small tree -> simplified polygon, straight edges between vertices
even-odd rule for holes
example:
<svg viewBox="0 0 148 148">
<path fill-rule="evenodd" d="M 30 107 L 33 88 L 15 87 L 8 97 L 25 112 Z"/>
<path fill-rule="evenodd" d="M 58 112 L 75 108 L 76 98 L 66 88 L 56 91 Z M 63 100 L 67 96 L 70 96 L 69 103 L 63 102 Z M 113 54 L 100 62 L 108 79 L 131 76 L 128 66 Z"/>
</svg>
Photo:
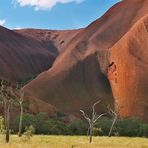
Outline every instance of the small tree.
<svg viewBox="0 0 148 148">
<path fill-rule="evenodd" d="M 13 90 L 13 92 L 12 99 L 15 101 L 14 105 L 18 105 L 19 103 L 20 111 L 19 128 L 18 135 L 20 138 L 22 135 L 22 129 L 23 115 L 23 105 L 24 97 L 24 93 L 20 88 L 18 84 L 19 83 L 17 83 Z"/>
<path fill-rule="evenodd" d="M 4 121 L 6 137 L 5 138 L 7 144 L 9 142 L 10 132 L 10 110 L 12 106 L 17 104 L 18 97 L 18 93 L 17 93 L 18 91 L 16 85 L 13 85 L 9 82 L 5 80 L 2 80 L 1 83 L 0 95 L 0 99 L 4 106 Z M 22 100 L 21 98 L 20 100 Z"/>
<path fill-rule="evenodd" d="M 89 125 L 88 132 L 87 136 L 89 133 L 89 138 L 90 136 L 89 140 L 90 144 L 92 142 L 93 130 L 95 124 L 98 119 L 102 117 L 102 116 L 106 114 L 107 113 L 105 113 L 98 115 L 97 114 L 95 110 L 95 106 L 101 102 L 101 100 L 100 100 L 96 102 L 92 105 L 92 116 L 90 117 L 82 110 L 79 111 L 82 113 L 82 114 L 84 118 L 85 118 Z"/>
<path fill-rule="evenodd" d="M 4 120 L 5 128 L 6 132 L 5 130 L 6 135 L 5 140 L 7 144 L 9 142 L 10 128 L 10 108 L 13 103 L 13 101 L 12 97 L 13 91 L 12 87 L 11 87 L 9 82 L 7 81 L 2 80 L 1 83 L 1 87 L 0 91 L 1 101 L 3 102 L 4 106 Z"/>
</svg>

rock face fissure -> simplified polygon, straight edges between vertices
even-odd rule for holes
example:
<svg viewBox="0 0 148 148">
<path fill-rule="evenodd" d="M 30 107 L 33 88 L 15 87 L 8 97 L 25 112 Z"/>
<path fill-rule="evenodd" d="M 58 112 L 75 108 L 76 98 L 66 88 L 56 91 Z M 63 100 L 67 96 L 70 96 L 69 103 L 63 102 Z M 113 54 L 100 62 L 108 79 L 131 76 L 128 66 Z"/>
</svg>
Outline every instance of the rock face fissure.
<svg viewBox="0 0 148 148">
<path fill-rule="evenodd" d="M 108 69 L 108 73 L 107 76 L 108 74 L 108 78 L 110 81 L 114 81 L 114 83 L 117 83 L 117 67 L 115 63 L 113 62 L 112 61 L 110 65 L 109 63 Z"/>
</svg>

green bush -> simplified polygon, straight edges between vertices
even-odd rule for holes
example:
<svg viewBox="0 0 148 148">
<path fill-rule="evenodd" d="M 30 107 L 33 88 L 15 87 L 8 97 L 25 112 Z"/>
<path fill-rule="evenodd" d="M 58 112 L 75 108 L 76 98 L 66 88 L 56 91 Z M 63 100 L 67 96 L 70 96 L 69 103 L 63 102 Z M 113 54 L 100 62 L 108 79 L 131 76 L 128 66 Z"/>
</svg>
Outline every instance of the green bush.
<svg viewBox="0 0 148 148">
<path fill-rule="evenodd" d="M 148 134 L 148 130 L 147 132 L 148 126 L 148 124 L 144 124 L 142 127 L 142 122 L 139 120 L 135 118 L 127 118 L 123 119 L 118 119 L 115 124 L 113 128 L 112 135 L 113 136 L 127 136 L 131 137 L 142 136 L 147 136 Z M 95 127 L 100 128 L 101 128 L 102 132 L 99 133 L 99 135 L 107 136 L 111 127 L 113 120 L 113 119 L 106 117 L 99 119 L 96 124 Z"/>
<path fill-rule="evenodd" d="M 42 134 L 40 133 L 44 134 L 48 134 L 49 132 L 48 128 L 49 124 L 48 126 L 49 121 L 48 123 L 49 118 L 47 114 L 48 113 L 42 113 L 42 112 L 38 114 L 34 117 L 35 123 L 36 134 Z"/>
<path fill-rule="evenodd" d="M 50 120 L 50 125 L 52 125 L 48 128 L 51 128 L 49 130 L 49 134 L 56 135 L 68 135 L 69 133 L 69 131 L 67 125 L 62 122 L 58 121 Z"/>
<path fill-rule="evenodd" d="M 101 130 L 99 134 L 101 137 L 101 135 L 104 136 L 108 136 L 109 131 L 111 127 L 112 123 L 113 122 L 111 118 L 106 117 L 102 117 L 104 118 L 100 118 L 96 123 L 95 126 L 96 128 L 100 128 Z M 115 126 L 114 127 L 112 134 L 114 132 Z"/>
<path fill-rule="evenodd" d="M 80 120 L 76 120 L 72 121 L 68 126 L 69 132 L 69 134 L 74 135 L 86 135 L 87 134 L 88 126 L 84 121 Z"/>
<path fill-rule="evenodd" d="M 34 121 L 35 117 L 35 116 L 31 114 L 30 114 L 26 113 L 28 114 L 24 114 L 22 120 L 22 131 L 24 132 L 26 127 L 32 126 L 31 125 L 35 127 L 35 119 Z M 18 131 L 19 125 L 20 116 L 17 116 L 14 122 L 13 127 L 12 127 L 15 133 L 19 132 Z"/>
<path fill-rule="evenodd" d="M 52 119 L 50 119 L 46 113 L 42 113 L 42 112 L 36 115 L 26 114 L 23 115 L 22 130 L 24 132 L 26 127 L 28 127 L 32 125 L 35 129 L 35 134 L 57 134 L 57 135 L 61 134 L 65 135 L 69 134 L 68 128 L 67 125 L 62 122 Z M 15 121 L 13 125 L 14 132 L 16 133 L 18 132 L 19 122 L 19 116 L 18 116 Z"/>
<path fill-rule="evenodd" d="M 141 125 L 140 130 L 140 136 L 147 137 L 148 137 L 148 124 L 145 124 L 145 123 Z"/>
<path fill-rule="evenodd" d="M 120 136 L 130 136 L 128 137 L 139 136 L 140 134 L 140 130 L 141 124 L 140 120 L 139 120 L 135 118 L 128 118 L 124 119 L 121 119 L 117 121 L 116 128 L 116 132 L 118 132 Z"/>
</svg>

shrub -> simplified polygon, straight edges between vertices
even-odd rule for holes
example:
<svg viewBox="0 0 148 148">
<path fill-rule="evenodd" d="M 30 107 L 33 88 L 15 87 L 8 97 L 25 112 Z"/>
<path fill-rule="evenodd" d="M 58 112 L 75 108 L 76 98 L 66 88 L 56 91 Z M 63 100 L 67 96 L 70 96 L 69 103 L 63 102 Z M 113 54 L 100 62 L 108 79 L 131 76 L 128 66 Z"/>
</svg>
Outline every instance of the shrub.
<svg viewBox="0 0 148 148">
<path fill-rule="evenodd" d="M 69 134 L 76 135 L 86 135 L 87 134 L 88 126 L 84 121 L 80 120 L 75 120 L 71 122 L 68 126 L 68 128 L 70 132 Z"/>
<path fill-rule="evenodd" d="M 49 127 L 48 129 L 49 124 L 48 119 L 49 121 L 49 118 L 47 114 L 48 113 L 44 113 L 42 112 L 38 114 L 34 117 L 35 124 L 36 134 L 48 134 L 49 132 Z"/>
<path fill-rule="evenodd" d="M 102 117 L 104 118 L 101 118 L 96 122 L 95 127 L 97 128 L 101 128 L 101 132 L 100 130 L 99 135 L 102 135 L 107 136 L 111 127 L 112 123 L 113 122 L 111 118 L 106 117 Z M 112 134 L 114 132 L 115 126 L 114 127 Z"/>
<path fill-rule="evenodd" d="M 145 123 L 141 125 L 140 130 L 140 136 L 147 137 L 148 137 L 148 124 L 145 124 Z"/>
<path fill-rule="evenodd" d="M 61 122 L 52 120 L 53 119 L 47 119 L 49 120 L 45 120 L 44 123 L 43 121 L 41 126 L 36 126 L 36 128 L 37 132 L 35 133 L 39 134 L 43 134 L 58 135 L 63 134 L 64 135 L 68 133 L 68 132 L 67 128 L 65 124 Z"/>
<path fill-rule="evenodd" d="M 117 120 L 117 121 L 114 126 L 113 129 L 112 135 L 117 136 L 128 136 L 132 137 L 145 135 L 146 137 L 147 133 L 147 124 L 145 124 L 142 126 L 141 127 L 142 123 L 138 119 L 134 118 L 124 118 L 126 119 L 121 119 Z M 111 118 L 105 117 L 100 119 L 99 119 L 96 124 L 95 127 L 97 128 L 101 128 L 102 132 L 102 134 L 100 131 L 99 135 L 103 135 L 107 136 L 111 127 L 111 125 L 113 121 Z"/>
<path fill-rule="evenodd" d="M 28 135 L 28 136 L 32 137 L 35 132 L 35 128 L 31 125 L 30 126 L 25 128 L 25 132 L 24 135 Z"/>
<path fill-rule="evenodd" d="M 23 140 L 24 142 L 30 140 L 34 133 L 35 133 L 35 129 L 31 124 L 30 126 L 25 128 L 25 130 Z"/>
<path fill-rule="evenodd" d="M 49 118 L 47 114 L 48 113 L 44 113 L 42 112 L 36 115 L 26 114 L 23 115 L 23 125 L 22 123 L 23 127 L 22 125 L 23 133 L 26 129 L 24 128 L 28 127 L 27 128 L 31 126 L 32 125 L 35 129 L 35 134 L 50 134 L 57 135 L 61 134 L 65 135 L 69 134 L 69 132 L 67 126 L 67 125 L 62 122 L 52 119 Z M 19 124 L 19 115 L 16 119 L 14 124 L 13 124 L 15 133 L 17 133 Z"/>
<path fill-rule="evenodd" d="M 140 130 L 141 124 L 140 120 L 139 120 L 135 118 L 127 118 L 125 119 L 121 119 L 117 121 L 116 128 L 116 132 L 119 132 L 119 135 L 122 136 L 130 136 L 128 137 L 139 136 L 140 134 Z"/>
<path fill-rule="evenodd" d="M 102 129 L 100 128 L 93 128 L 93 136 L 97 136 L 101 134 L 99 133 L 102 133 Z"/>
<path fill-rule="evenodd" d="M 35 117 L 36 116 L 26 113 L 28 114 L 23 114 L 22 125 L 22 131 L 24 132 L 26 127 L 32 126 L 31 125 L 35 127 L 35 119 L 34 121 Z M 19 132 L 18 131 L 19 126 L 19 122 L 20 116 L 17 116 L 14 122 L 14 126 L 15 125 L 13 128 L 15 133 Z"/>
<path fill-rule="evenodd" d="M 51 129 L 49 129 L 49 133 L 53 135 L 68 135 L 69 134 L 69 130 L 67 126 L 67 125 L 62 122 L 58 121 L 50 120 L 50 125 L 52 126 L 48 127 Z"/>
</svg>

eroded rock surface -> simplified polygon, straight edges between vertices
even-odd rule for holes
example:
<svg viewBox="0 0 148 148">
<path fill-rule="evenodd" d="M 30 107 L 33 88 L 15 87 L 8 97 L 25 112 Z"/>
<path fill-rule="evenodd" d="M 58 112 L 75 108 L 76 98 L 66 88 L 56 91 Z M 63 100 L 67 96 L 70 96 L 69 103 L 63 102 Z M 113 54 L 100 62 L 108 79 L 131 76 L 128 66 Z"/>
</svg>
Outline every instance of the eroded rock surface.
<svg viewBox="0 0 148 148">
<path fill-rule="evenodd" d="M 147 31 L 148 25 L 148 15 L 146 15 L 135 24 L 124 37 L 119 40 L 110 50 L 110 62 L 114 62 L 114 64 L 110 67 L 109 68 L 108 73 L 108 77 L 111 83 L 112 89 L 113 92 L 118 105 L 120 109 L 119 113 L 121 117 L 135 116 L 145 120 L 148 121 L 147 113 L 148 109 L 148 76 L 147 78 L 148 72 L 148 29 Z"/>
</svg>

